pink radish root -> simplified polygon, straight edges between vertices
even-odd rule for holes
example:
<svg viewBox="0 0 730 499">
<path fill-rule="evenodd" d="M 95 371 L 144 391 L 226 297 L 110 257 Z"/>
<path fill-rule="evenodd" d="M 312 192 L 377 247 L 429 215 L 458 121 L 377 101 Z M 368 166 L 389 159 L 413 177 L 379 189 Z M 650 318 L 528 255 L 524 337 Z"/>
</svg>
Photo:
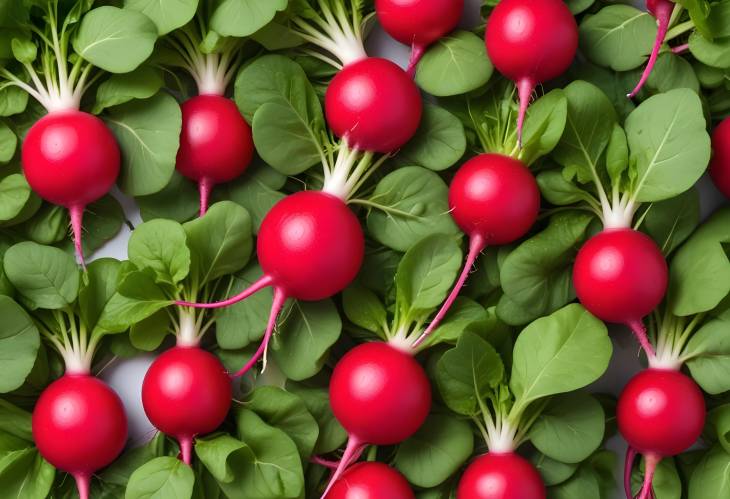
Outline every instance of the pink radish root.
<svg viewBox="0 0 730 499">
<path fill-rule="evenodd" d="M 649 0 L 647 3 L 648 8 L 657 20 L 658 26 L 657 35 L 655 41 L 649 60 L 640 80 L 635 89 L 627 97 L 634 98 L 641 90 L 650 76 L 658 58 L 659 53 L 667 34 L 672 13 L 675 4 L 669 0 Z"/>
<path fill-rule="evenodd" d="M 190 466 L 192 461 L 192 457 L 193 437 L 179 437 L 180 455 L 179 457 L 186 465 Z"/>
<path fill-rule="evenodd" d="M 72 475 L 74 478 L 77 486 L 79 497 L 79 499 L 89 499 L 90 491 L 90 475 L 87 473 L 75 473 Z"/>
<path fill-rule="evenodd" d="M 523 138 L 523 133 L 524 123 L 532 95 L 536 85 L 532 78 L 522 78 L 517 81 L 517 85 L 519 101 L 519 112 L 517 126 L 519 147 L 522 148 Z"/>
<path fill-rule="evenodd" d="M 210 195 L 212 191 L 213 186 L 213 182 L 208 178 L 202 178 L 199 182 L 199 196 L 200 200 L 199 216 L 201 217 L 205 215 L 208 209 Z"/>
<path fill-rule="evenodd" d="M 412 79 L 413 77 L 414 79 L 418 64 L 427 50 L 427 46 L 423 44 L 419 44 L 414 42 L 412 45 L 410 59 L 407 67 L 406 72 Z"/>
<path fill-rule="evenodd" d="M 341 460 L 340 461 L 332 474 L 325 490 L 320 499 L 325 499 L 333 486 L 350 465 L 358 460 L 362 453 L 366 445 L 361 439 L 351 435 L 349 439 Z"/>
<path fill-rule="evenodd" d="M 70 207 L 69 211 L 75 251 L 80 263 L 84 270 L 86 270 L 86 266 L 84 257 L 82 244 L 83 222 L 83 214 L 85 207 L 76 205 Z"/>
<path fill-rule="evenodd" d="M 642 320 L 632 320 L 627 323 L 627 325 L 631 330 L 635 336 L 649 359 L 654 358 L 655 356 L 655 351 L 648 338 L 646 328 L 644 325 Z"/>
<path fill-rule="evenodd" d="M 624 474 L 624 487 L 627 499 L 655 499 L 655 495 L 652 486 L 653 479 L 658 465 L 661 460 L 659 456 L 652 454 L 648 454 L 643 456 L 645 467 L 643 484 L 641 489 L 638 494 L 634 497 L 631 485 L 631 476 L 633 465 L 638 454 L 635 449 L 630 446 L 627 450 Z"/>
</svg>

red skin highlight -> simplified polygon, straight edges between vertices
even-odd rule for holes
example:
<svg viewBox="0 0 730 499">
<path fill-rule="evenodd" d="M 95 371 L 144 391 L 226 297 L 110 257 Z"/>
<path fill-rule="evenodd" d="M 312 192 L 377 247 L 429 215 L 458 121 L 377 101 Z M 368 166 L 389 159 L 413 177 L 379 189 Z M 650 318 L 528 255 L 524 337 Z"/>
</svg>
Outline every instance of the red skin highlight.
<svg viewBox="0 0 730 499">
<path fill-rule="evenodd" d="M 562 0 L 501 0 L 494 9 L 488 20 L 485 40 L 490 59 L 499 72 L 517 84 L 520 101 L 520 111 L 518 121 L 518 134 L 521 139 L 524 120 L 531 95 L 537 84 L 556 78 L 567 70 L 575 57 L 578 46 L 578 28 L 574 17 Z"/>
<path fill-rule="evenodd" d="M 541 477 L 537 471 L 531 463 L 517 454 L 511 453 L 498 454 L 489 453 L 479 457 L 468 466 L 461 479 L 457 491 L 457 499 L 546 499 L 546 489 Z"/>
<path fill-rule="evenodd" d="M 419 91 L 410 77 L 399 67 L 389 60 L 378 58 L 365 58 L 347 65 L 332 79 L 325 96 L 325 109 L 328 125 L 336 135 L 345 139 L 351 148 L 380 153 L 391 153 L 403 146 L 413 137 L 419 126 L 422 112 L 422 103 Z"/>
<path fill-rule="evenodd" d="M 343 473 L 342 477 L 335 483 L 327 496 L 327 499 L 414 499 L 415 495 L 404 477 L 394 469 L 382 463 L 376 462 L 363 462 L 353 466 Z"/>
<path fill-rule="evenodd" d="M 713 157 L 709 169 L 710 175 L 715 185 L 726 197 L 730 198 L 730 118 L 725 118 L 715 129 L 712 136 Z"/>
<path fill-rule="evenodd" d="M 99 379 L 88 375 L 71 375 L 67 374 L 55 381 L 44 390 L 37 402 L 32 415 L 32 425 L 33 437 L 40 454 L 55 467 L 73 475 L 76 480 L 81 498 L 88 499 L 89 481 L 92 474 L 112 463 L 122 451 L 127 439 L 127 421 L 123 405 L 118 395 Z"/>
<path fill-rule="evenodd" d="M 209 191 L 217 184 L 228 182 L 240 176 L 246 169 L 252 160 L 254 147 L 251 128 L 240 113 L 234 102 L 222 96 L 216 95 L 198 95 L 182 103 L 182 131 L 176 163 L 177 170 L 186 177 L 198 183 L 201 191 L 201 216 L 207 210 Z"/>
<path fill-rule="evenodd" d="M 142 399 L 145 413 L 155 427 L 164 433 L 178 439 L 181 445 L 182 460 L 190 465 L 193 437 L 212 432 L 222 424 L 230 408 L 232 392 L 231 381 L 224 367 L 215 355 L 196 347 L 175 347 L 164 352 L 153 362 L 145 376 L 142 387 Z"/>
<path fill-rule="evenodd" d="M 22 146 L 22 161 L 24 174 L 33 191 L 46 201 L 67 208 L 71 214 L 76 251 L 83 265 L 81 241 L 82 213 L 86 206 L 107 194 L 115 183 L 120 169 L 120 150 L 112 133 L 100 119 L 90 114 L 74 110 L 52 112 L 39 120 L 29 129 Z"/>
</svg>

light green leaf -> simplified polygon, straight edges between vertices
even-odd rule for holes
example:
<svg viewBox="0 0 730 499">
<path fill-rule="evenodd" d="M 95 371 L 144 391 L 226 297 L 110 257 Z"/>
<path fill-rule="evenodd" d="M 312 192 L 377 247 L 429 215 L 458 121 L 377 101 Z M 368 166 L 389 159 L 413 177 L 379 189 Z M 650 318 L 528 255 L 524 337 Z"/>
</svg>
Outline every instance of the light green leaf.
<svg viewBox="0 0 730 499">
<path fill-rule="evenodd" d="M 424 105 L 420 126 L 414 137 L 398 152 L 394 159 L 404 165 L 418 165 L 434 171 L 444 170 L 454 165 L 464 154 L 466 150 L 466 138 L 463 125 L 456 116 L 442 108 L 431 104 Z"/>
<path fill-rule="evenodd" d="M 30 187 L 22 174 L 10 174 L 0 181 L 0 221 L 7 221 L 12 220 L 20 214 L 31 198 L 32 192 Z"/>
<path fill-rule="evenodd" d="M 541 157 L 550 153 L 556 146 L 563 135 L 567 120 L 567 100 L 562 89 L 555 89 L 537 100 L 530 105 L 524 127 L 523 138 L 523 146 L 519 157 L 525 164 L 530 165 Z"/>
<path fill-rule="evenodd" d="M 158 457 L 145 464 L 134 472 L 130 477 L 125 494 L 125 499 L 191 499 L 195 478 L 192 468 L 175 457 Z"/>
<path fill-rule="evenodd" d="M 359 285 L 353 285 L 344 290 L 342 297 L 343 308 L 346 316 L 352 323 L 369 331 L 376 333 L 382 332 L 387 325 L 387 313 L 384 305 L 375 293 Z"/>
<path fill-rule="evenodd" d="M 282 11 L 287 8 L 288 0 L 221 0 L 218 4 L 212 15 L 210 23 L 212 30 L 224 36 L 244 37 L 249 36 L 265 26 L 273 19 L 277 12 Z"/>
<path fill-rule="evenodd" d="M 689 482 L 689 499 L 716 499 L 730 496 L 730 454 L 726 452 L 721 446 L 716 446 L 711 449 L 697 465 L 693 472 Z"/>
<path fill-rule="evenodd" d="M 164 85 L 164 80 L 161 70 L 145 65 L 129 73 L 113 75 L 98 86 L 93 111 L 96 115 L 108 107 L 110 107 L 126 103 L 135 99 L 147 99 L 153 97 Z"/>
<path fill-rule="evenodd" d="M 34 366 L 40 345 L 40 335 L 32 320 L 22 308 L 11 299 L 5 296 L 0 296 L 0 315 L 3 319 L 3 326 L 0 330 L 0 393 L 10 392 L 22 386 Z"/>
<path fill-rule="evenodd" d="M 193 17 L 198 7 L 199 0 L 125 0 L 123 8 L 140 12 L 144 14 L 156 24 L 159 35 L 163 35 L 183 26 L 189 22 Z"/>
<path fill-rule="evenodd" d="M 191 265 L 191 256 L 190 251 L 186 245 L 186 232 L 180 224 L 168 220 L 159 219 L 141 224 L 133 231 L 128 244 L 129 260 L 140 269 L 151 268 L 155 273 L 157 282 L 176 285 L 187 276 Z"/>
<path fill-rule="evenodd" d="M 683 357 L 688 359 L 686 363 L 694 380 L 701 386 L 703 390 L 713 395 L 722 393 L 730 390 L 730 337 L 727 333 L 730 326 L 727 321 L 718 319 L 705 324 L 692 336 L 684 350 Z"/>
</svg>

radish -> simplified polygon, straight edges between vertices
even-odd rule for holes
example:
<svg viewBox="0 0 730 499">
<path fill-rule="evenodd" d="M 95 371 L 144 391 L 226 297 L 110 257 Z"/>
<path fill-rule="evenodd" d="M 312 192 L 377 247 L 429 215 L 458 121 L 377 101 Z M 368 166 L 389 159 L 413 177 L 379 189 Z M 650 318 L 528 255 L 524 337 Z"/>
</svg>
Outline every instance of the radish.
<svg viewBox="0 0 730 499">
<path fill-rule="evenodd" d="M 656 18 L 658 26 L 655 42 L 648 62 L 639 82 L 635 88 L 627 97 L 634 98 L 641 90 L 648 79 L 656 63 L 661 48 L 666 38 L 675 4 L 672 0 L 647 0 L 646 3 L 647 10 Z"/>
<path fill-rule="evenodd" d="M 469 238 L 469 251 L 459 279 L 438 313 L 414 345 L 418 346 L 438 327 L 460 292 L 479 254 L 489 245 L 502 245 L 510 243 L 524 236 L 536 221 L 540 206 L 540 192 L 534 177 L 522 162 L 507 156 L 496 154 L 482 154 L 466 162 L 454 176 L 449 191 L 449 204 L 452 216 L 459 227 Z"/>
<path fill-rule="evenodd" d="M 578 299 L 593 314 L 604 321 L 625 324 L 631 328 L 647 355 L 653 355 L 653 349 L 648 340 L 642 319 L 656 308 L 662 300 L 666 292 L 668 284 L 668 268 L 662 252 L 653 240 L 644 234 L 628 228 L 618 229 L 609 228 L 591 238 L 579 251 L 573 269 L 573 280 Z"/>
<path fill-rule="evenodd" d="M 385 498 L 392 499 L 414 499 L 415 496 L 408 483 L 402 475 L 387 465 L 377 462 L 366 462 L 355 465 L 347 470 L 331 489 L 328 496 L 331 499 L 381 499 Z"/>
<path fill-rule="evenodd" d="M 464 4 L 464 0 L 376 0 L 375 9 L 379 20 L 384 30 L 392 37 L 402 43 L 411 47 L 411 57 L 406 71 L 410 76 L 414 75 L 418 63 L 429 46 L 447 34 L 455 29 L 462 15 Z"/>
<path fill-rule="evenodd" d="M 374 342 L 360 345 L 347 353 L 336 365 L 330 383 L 330 402 L 334 415 L 348 433 L 348 442 L 341 460 L 322 496 L 324 499 L 346 469 L 357 459 L 366 445 L 391 445 L 399 443 L 413 435 L 424 422 L 431 408 L 431 387 L 424 370 L 407 351 L 401 351 L 386 343 Z"/>
<path fill-rule="evenodd" d="M 511 453 L 498 454 L 492 452 L 479 457 L 468 466 L 459 483 L 455 499 L 544 499 L 546 495 L 546 488 L 540 475 L 531 463 L 517 454 Z"/>
<path fill-rule="evenodd" d="M 662 458 L 678 455 L 686 450 L 697 441 L 701 434 L 705 423 L 706 409 L 703 394 L 693 380 L 676 370 L 651 368 L 638 374 L 627 384 L 619 398 L 617 409 L 617 419 L 619 430 L 630 446 L 627 455 L 625 482 L 627 498 L 632 498 L 631 483 L 631 469 L 637 451 L 643 455 L 645 464 L 644 482 L 637 499 L 648 499 L 653 497 L 652 482 L 656 467 Z"/>
<path fill-rule="evenodd" d="M 730 198 L 730 118 L 725 118 L 715 129 L 712 136 L 713 158 L 710 165 L 709 172 L 715 185 L 725 196 Z"/>
<path fill-rule="evenodd" d="M 109 465 L 119 456 L 125 445 L 127 437 L 127 422 L 123 405 L 118 395 L 100 380 L 90 375 L 88 371 L 70 371 L 45 389 L 36 403 L 32 417 L 33 438 L 41 455 L 56 468 L 66 471 L 75 478 L 80 499 L 89 499 L 90 478 L 94 472 Z"/>
<path fill-rule="evenodd" d="M 397 150 L 412 138 L 419 126 L 422 112 L 422 104 L 419 91 L 411 77 L 394 63 L 385 59 L 367 57 L 363 43 L 363 19 L 358 2 L 354 2 L 350 13 L 343 1 L 317 0 L 320 12 L 309 9 L 307 14 L 292 18 L 293 31 L 303 39 L 332 55 L 335 59 L 316 51 L 309 51 L 310 55 L 321 59 L 339 70 L 328 86 L 325 96 L 325 112 L 328 124 L 334 133 L 354 149 L 386 154 Z"/>
<path fill-rule="evenodd" d="M 522 130 L 531 95 L 538 84 L 558 77 L 568 69 L 576 55 L 578 44 L 578 27 L 572 13 L 562 0 L 501 0 L 493 10 L 487 22 L 485 39 L 489 58 L 497 69 L 504 75 L 516 83 L 520 103 L 518 121 L 518 141 L 522 144 Z"/>
<path fill-rule="evenodd" d="M 246 170 L 252 159 L 254 151 L 252 130 L 233 101 L 225 97 L 226 89 L 241 63 L 241 49 L 244 43 L 242 39 L 227 38 L 215 52 L 203 53 L 200 48 L 207 31 L 204 26 L 191 23 L 173 32 L 165 38 L 166 45 L 182 57 L 182 68 L 190 74 L 196 83 L 199 94 L 182 103 L 182 125 L 180 143 L 176 163 L 177 171 L 198 184 L 200 200 L 200 217 L 207 212 L 211 191 L 215 185 L 231 181 L 239 176 Z"/>
<path fill-rule="evenodd" d="M 146 415 L 155 427 L 164 433 L 175 437 L 180 445 L 182 461 L 191 465 L 192 445 L 195 436 L 212 432 L 222 424 L 230 408 L 232 393 L 231 381 L 225 369 L 216 356 L 197 347 L 182 347 L 178 346 L 163 353 L 155 360 L 146 373 L 142 387 L 142 401 Z"/>
</svg>

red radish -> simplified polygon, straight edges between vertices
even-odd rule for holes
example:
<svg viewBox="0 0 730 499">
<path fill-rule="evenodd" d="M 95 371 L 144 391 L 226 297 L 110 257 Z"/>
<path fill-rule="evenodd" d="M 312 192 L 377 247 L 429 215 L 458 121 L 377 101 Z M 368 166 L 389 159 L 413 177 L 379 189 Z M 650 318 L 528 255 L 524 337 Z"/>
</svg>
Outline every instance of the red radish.
<svg viewBox="0 0 730 499">
<path fill-rule="evenodd" d="M 449 189 L 449 204 L 452 216 L 460 228 L 470 238 L 469 251 L 464 268 L 453 290 L 436 316 L 429 326 L 414 344 L 414 348 L 422 343 L 440 323 L 454 302 L 465 282 L 472 267 L 480 253 L 489 245 L 501 245 L 510 243 L 525 235 L 536 221 L 540 206 L 540 192 L 534 177 L 523 163 L 510 157 L 497 154 L 482 154 L 466 162 L 454 176 Z"/>
<path fill-rule="evenodd" d="M 668 284 L 668 268 L 662 252 L 651 238 L 640 232 L 630 229 L 607 229 L 592 237 L 578 252 L 573 271 L 573 281 L 578 299 L 592 314 L 604 321 L 624 324 L 630 326 L 649 357 L 653 356 L 654 351 L 646 336 L 646 331 L 641 320 L 656 308 L 662 300 L 666 292 Z"/>
<path fill-rule="evenodd" d="M 709 170 L 712 179 L 715 185 L 726 197 L 730 198 L 730 118 L 725 118 L 715 129 L 712 136 L 713 156 Z"/>
<path fill-rule="evenodd" d="M 220 95 L 207 94 L 196 96 L 186 101 L 182 106 L 182 130 L 176 165 L 177 170 L 186 177 L 198 183 L 200 194 L 200 216 L 206 214 L 210 192 L 215 185 L 233 180 L 244 172 L 252 159 L 254 148 L 251 128 L 242 116 L 234 102 Z"/>
<path fill-rule="evenodd" d="M 514 453 L 497 453 L 491 452 L 478 458 L 468 466 L 459 483 L 456 496 L 457 499 L 546 499 L 546 488 L 539 473 L 529 461 Z"/>
<path fill-rule="evenodd" d="M 516 82 L 520 103 L 520 108 L 518 120 L 518 137 L 521 145 L 523 125 L 532 92 L 538 84 L 558 77 L 568 69 L 576 55 L 578 44 L 578 29 L 575 19 L 563 0 L 501 0 L 494 9 L 487 22 L 486 37 L 486 46 L 490 60 L 503 75 Z"/>
<path fill-rule="evenodd" d="M 88 499 L 91 475 L 96 471 L 112 463 L 123 450 L 127 437 L 127 421 L 122 403 L 116 393 L 100 380 L 87 374 L 66 374 L 47 387 L 40 396 L 33 411 L 32 422 L 33 438 L 41 455 L 55 467 L 70 473 L 76 480 L 80 499 Z"/>
<path fill-rule="evenodd" d="M 635 89 L 627 96 L 631 98 L 635 97 L 641 90 L 648 79 L 656 63 L 661 47 L 665 41 L 674 7 L 674 2 L 670 0 L 646 0 L 647 10 L 656 18 L 658 26 L 656 38 L 649 60 L 640 80 Z"/>
<path fill-rule="evenodd" d="M 265 335 L 260 347 L 254 356 L 235 376 L 241 375 L 254 366 L 264 354 L 273 332 L 277 316 L 288 297 L 308 301 L 316 301 L 330 297 L 343 290 L 356 277 L 364 257 L 364 236 L 357 217 L 350 211 L 342 199 L 325 192 L 313 191 L 302 191 L 289 196 L 280 201 L 271 209 L 262 222 L 257 241 L 257 254 L 264 273 L 261 278 L 241 293 L 225 301 L 209 304 L 196 304 L 178 301 L 178 305 L 199 308 L 218 308 L 232 305 L 269 286 L 274 288 L 274 299 Z"/>
<path fill-rule="evenodd" d="M 35 123 L 28 132 L 22 145 L 22 161 L 24 174 L 31 188 L 46 201 L 68 208 L 70 214 L 76 252 L 83 266 L 84 262 L 81 240 L 83 212 L 86 206 L 107 194 L 114 184 L 120 169 L 120 151 L 113 135 L 100 119 L 90 114 L 73 109 L 53 111 Z"/>
<path fill-rule="evenodd" d="M 230 408 L 232 392 L 231 381 L 224 367 L 215 355 L 196 347 L 182 347 L 178 346 L 164 352 L 153 362 L 145 376 L 142 387 L 142 400 L 146 415 L 156 428 L 164 433 L 175 437 L 180 443 L 182 460 L 187 464 L 191 463 L 192 446 L 195 436 L 212 432 L 222 424 Z"/>
<path fill-rule="evenodd" d="M 386 32 L 392 37 L 403 44 L 411 46 L 412 50 L 407 72 L 411 77 L 415 72 L 416 66 L 427 48 L 432 44 L 456 28 L 462 14 L 464 5 L 464 0 L 376 0 L 375 8 L 379 21 Z"/>
<path fill-rule="evenodd" d="M 395 348 L 387 343 L 375 342 L 360 345 L 348 352 L 336 365 L 330 383 L 330 402 L 334 415 L 349 434 L 347 446 L 340 462 L 333 474 L 330 483 L 322 497 L 328 497 L 329 492 L 345 471 L 359 456 L 366 444 L 391 445 L 399 443 L 413 435 L 424 422 L 431 408 L 431 391 L 430 384 L 423 369 L 409 353 Z"/>
<path fill-rule="evenodd" d="M 645 461 L 645 472 L 644 483 L 638 499 L 646 499 L 653 497 L 652 482 L 656 467 L 662 458 L 678 455 L 694 444 L 701 435 L 705 423 L 706 409 L 703 394 L 694 381 L 677 370 L 663 370 L 650 368 L 639 373 L 628 383 L 618 400 L 617 415 L 619 430 L 630 446 L 630 450 L 627 457 L 625 483 L 627 497 L 632 497 L 630 474 L 636 451 L 642 453 Z"/>
<path fill-rule="evenodd" d="M 363 462 L 355 465 L 343 473 L 342 477 L 333 485 L 327 497 L 333 499 L 414 499 L 415 495 L 404 477 L 392 468 L 382 463 L 376 462 Z"/>
<path fill-rule="evenodd" d="M 327 122 L 335 134 L 346 139 L 349 145 L 357 149 L 385 153 L 389 153 L 400 148 L 413 137 L 420 123 L 422 108 L 420 93 L 412 81 L 402 69 L 389 60 L 371 57 L 358 60 L 349 64 L 336 74 L 327 89 L 325 97 L 325 106 Z"/>
</svg>

